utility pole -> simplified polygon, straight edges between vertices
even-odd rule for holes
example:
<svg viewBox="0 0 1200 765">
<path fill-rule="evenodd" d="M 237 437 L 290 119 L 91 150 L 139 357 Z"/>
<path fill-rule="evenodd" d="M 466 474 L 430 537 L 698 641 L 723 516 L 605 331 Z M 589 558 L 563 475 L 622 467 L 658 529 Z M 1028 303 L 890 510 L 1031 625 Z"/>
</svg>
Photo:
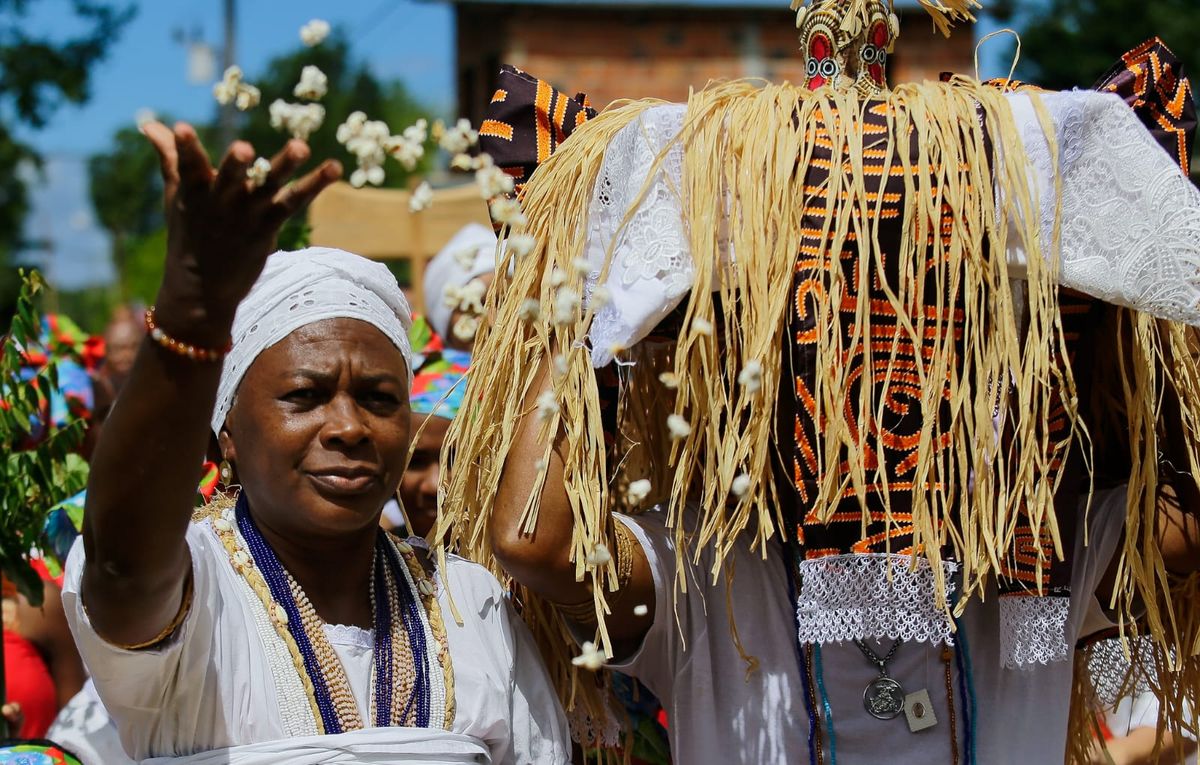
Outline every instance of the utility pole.
<svg viewBox="0 0 1200 765">
<path fill-rule="evenodd" d="M 236 0 L 223 0 L 224 22 L 224 40 L 222 50 L 222 73 L 236 63 Z M 221 107 L 219 116 L 220 142 L 223 151 L 236 137 L 236 128 L 237 114 L 234 102 L 231 102 Z"/>
</svg>

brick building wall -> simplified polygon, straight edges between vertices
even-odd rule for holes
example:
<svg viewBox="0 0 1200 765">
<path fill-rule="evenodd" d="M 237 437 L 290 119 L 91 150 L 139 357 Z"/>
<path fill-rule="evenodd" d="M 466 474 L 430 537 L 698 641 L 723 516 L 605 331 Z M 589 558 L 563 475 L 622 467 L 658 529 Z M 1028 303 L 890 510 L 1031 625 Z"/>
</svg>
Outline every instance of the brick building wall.
<svg viewBox="0 0 1200 765">
<path fill-rule="evenodd" d="M 513 64 L 571 93 L 586 92 L 598 108 L 618 98 L 656 97 L 674 101 L 686 100 L 689 87 L 700 87 L 715 78 L 762 77 L 775 81 L 801 81 L 805 64 L 799 53 L 793 15 L 782 2 L 779 9 L 767 8 L 581 6 L 573 4 L 513 4 L 464 2 L 456 4 L 459 112 L 477 122 L 494 88 L 494 76 L 501 63 Z M 968 72 L 972 66 L 974 43 L 971 27 L 960 29 L 948 39 L 935 35 L 927 15 L 918 10 L 901 13 L 901 36 L 890 65 L 892 83 L 935 78 L 943 71 Z"/>
</svg>

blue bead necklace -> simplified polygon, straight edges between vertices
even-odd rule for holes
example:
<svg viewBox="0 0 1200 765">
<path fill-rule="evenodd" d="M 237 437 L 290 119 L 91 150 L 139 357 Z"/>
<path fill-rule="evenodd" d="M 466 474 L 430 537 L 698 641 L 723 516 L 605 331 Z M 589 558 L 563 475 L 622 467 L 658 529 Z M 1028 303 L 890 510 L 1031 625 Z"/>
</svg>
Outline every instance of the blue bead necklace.
<svg viewBox="0 0 1200 765">
<path fill-rule="evenodd" d="M 432 673 L 420 598 L 413 590 L 394 545 L 380 532 L 376 545 L 371 584 L 371 600 L 374 613 L 375 641 L 373 660 L 374 678 L 372 722 L 376 727 L 403 725 L 428 727 L 431 715 Z M 273 599 L 286 613 L 288 631 L 294 640 L 313 688 L 314 699 L 326 734 L 335 734 L 363 726 L 344 669 L 334 655 L 323 632 L 323 625 L 254 522 L 244 494 L 237 499 L 236 523 L 255 565 L 260 571 Z M 411 678 L 408 689 L 396 687 L 397 674 Z M 407 642 L 408 652 L 396 650 L 399 639 Z M 397 666 L 401 656 L 411 672 Z"/>
</svg>

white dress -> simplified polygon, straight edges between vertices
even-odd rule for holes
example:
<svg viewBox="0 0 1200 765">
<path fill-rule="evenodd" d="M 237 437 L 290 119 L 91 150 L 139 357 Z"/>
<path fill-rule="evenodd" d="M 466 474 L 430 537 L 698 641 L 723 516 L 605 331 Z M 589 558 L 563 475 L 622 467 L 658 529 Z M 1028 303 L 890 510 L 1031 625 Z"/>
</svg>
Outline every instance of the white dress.
<svg viewBox="0 0 1200 765">
<path fill-rule="evenodd" d="M 676 550 L 660 511 L 631 518 L 619 516 L 634 533 L 646 553 L 654 581 L 656 607 L 653 624 L 635 655 L 610 667 L 641 680 L 662 702 L 668 717 L 673 761 L 693 765 L 766 765 L 809 762 L 809 717 L 797 650 L 795 610 L 781 549 L 772 544 L 766 558 L 739 541 L 729 559 L 734 576 L 711 581 L 712 553 L 707 549 L 688 571 L 688 592 L 678 595 L 675 586 Z M 968 679 L 954 667 L 957 740 L 961 755 L 973 730 L 975 759 L 962 755 L 960 762 L 984 765 L 1063 763 L 1073 666 L 1070 659 L 1019 669 L 1004 666 L 999 645 L 999 609 L 994 591 L 985 602 L 972 601 L 961 620 L 971 661 L 970 679 L 975 701 L 975 722 L 967 727 L 958 681 Z M 941 646 L 925 642 L 903 642 L 887 668 L 908 694 L 926 689 L 936 724 L 921 732 L 911 733 L 904 715 L 888 720 L 874 719 L 864 710 L 863 690 L 879 674 L 852 642 L 828 644 L 821 649 L 822 679 L 836 738 L 836 761 L 841 765 L 922 765 L 951 762 L 949 711 Z M 1120 540 L 1125 508 L 1123 489 L 1097 495 L 1090 515 L 1088 545 L 1083 545 L 1083 523 L 1076 539 L 1069 627 L 1071 641 L 1109 626 L 1094 592 Z M 741 658 L 729 629 L 730 607 L 746 653 L 757 661 L 753 669 Z M 879 656 L 887 654 L 891 641 L 868 643 Z M 823 728 L 826 764 L 831 762 L 828 731 Z M 962 634 L 955 636 L 957 650 L 963 650 Z"/>
<path fill-rule="evenodd" d="M 93 631 L 79 593 L 85 557 L 80 539 L 68 558 L 63 594 L 66 615 L 97 691 L 120 733 L 125 749 L 135 760 L 181 763 L 243 763 L 294 762 L 383 763 L 567 763 L 571 756 L 565 716 L 527 630 L 515 615 L 498 582 L 481 567 L 452 556 L 435 577 L 453 665 L 457 711 L 451 731 L 409 728 L 376 728 L 333 736 L 304 736 L 313 725 L 311 712 L 285 648 L 265 617 L 265 609 L 234 568 L 208 520 L 193 524 L 187 534 L 194 575 L 194 601 L 184 622 L 168 644 L 152 650 L 130 651 L 112 646 Z M 345 668 L 364 719 L 367 715 L 373 641 L 369 631 L 332 625 L 325 630 Z M 450 592 L 465 623 L 457 625 L 449 605 Z"/>
</svg>

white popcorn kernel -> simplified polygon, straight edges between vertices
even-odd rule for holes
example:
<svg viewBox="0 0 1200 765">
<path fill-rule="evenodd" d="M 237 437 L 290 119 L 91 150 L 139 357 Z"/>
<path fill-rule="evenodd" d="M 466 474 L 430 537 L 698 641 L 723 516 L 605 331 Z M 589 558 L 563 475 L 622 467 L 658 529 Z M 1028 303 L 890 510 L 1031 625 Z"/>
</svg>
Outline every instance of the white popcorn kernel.
<svg viewBox="0 0 1200 765">
<path fill-rule="evenodd" d="M 688 437 L 692 430 L 690 423 L 683 417 L 677 414 L 670 414 L 667 419 L 667 423 L 670 434 L 673 439 L 680 439 Z"/>
<path fill-rule="evenodd" d="M 425 210 L 432 204 L 433 198 L 433 193 L 432 189 L 427 182 L 422 182 L 412 193 L 410 200 L 410 210 L 414 212 L 419 212 Z"/>
<path fill-rule="evenodd" d="M 300 29 L 299 34 L 301 40 L 304 45 L 308 47 L 314 47 L 324 41 L 330 33 L 331 29 L 329 23 L 320 19 L 312 19 Z"/>
<path fill-rule="evenodd" d="M 264 185 L 269 175 L 271 169 L 271 165 L 270 161 L 260 156 L 247 170 L 247 177 L 253 187 L 257 188 Z"/>
<path fill-rule="evenodd" d="M 627 496 L 631 504 L 636 505 L 640 504 L 649 494 L 652 488 L 651 482 L 647 479 L 640 479 L 630 483 L 627 492 Z"/>
<path fill-rule="evenodd" d="M 735 477 L 731 485 L 731 490 L 734 495 L 739 498 L 745 497 L 750 488 L 751 483 L 751 479 L 749 475 L 742 473 Z"/>
</svg>

